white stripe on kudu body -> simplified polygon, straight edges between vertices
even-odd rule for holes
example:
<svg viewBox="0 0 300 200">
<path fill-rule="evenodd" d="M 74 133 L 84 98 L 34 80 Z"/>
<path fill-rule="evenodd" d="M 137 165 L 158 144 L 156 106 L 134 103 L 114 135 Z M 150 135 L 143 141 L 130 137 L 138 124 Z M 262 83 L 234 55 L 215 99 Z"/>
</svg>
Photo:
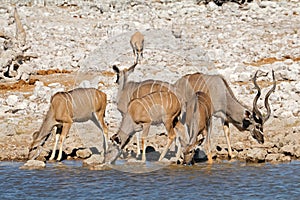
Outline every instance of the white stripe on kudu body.
<svg viewBox="0 0 300 200">
<path fill-rule="evenodd" d="M 33 135 L 33 141 L 30 147 L 29 159 L 34 159 L 38 156 L 35 151 L 43 145 L 51 133 L 54 126 L 58 127 L 57 128 L 56 139 L 55 143 L 50 160 L 54 159 L 57 145 L 60 140 L 60 146 L 58 155 L 57 160 L 60 161 L 62 157 L 62 153 L 63 143 L 71 127 L 72 123 L 77 122 L 83 122 L 91 120 L 96 124 L 96 126 L 104 132 L 104 141 L 105 145 L 104 149 L 107 149 L 108 130 L 107 126 L 104 121 L 105 110 L 107 103 L 107 99 L 106 94 L 96 89 L 92 88 L 78 88 L 68 92 L 59 92 L 52 96 L 49 109 L 41 127 L 39 131 L 35 132 Z"/>
</svg>

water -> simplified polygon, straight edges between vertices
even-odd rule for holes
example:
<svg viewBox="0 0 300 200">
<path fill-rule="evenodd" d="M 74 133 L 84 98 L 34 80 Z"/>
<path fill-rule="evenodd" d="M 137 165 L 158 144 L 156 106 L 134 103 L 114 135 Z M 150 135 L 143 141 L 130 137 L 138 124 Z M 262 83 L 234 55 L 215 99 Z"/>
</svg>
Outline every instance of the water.
<svg viewBox="0 0 300 200">
<path fill-rule="evenodd" d="M 161 168 L 151 172 L 143 173 L 129 173 L 113 169 L 100 171 L 90 170 L 83 167 L 81 161 L 64 161 L 61 163 L 47 163 L 46 169 L 36 170 L 22 170 L 18 168 L 25 163 L 15 162 L 0 162 L 0 199 L 97 199 L 209 199 L 299 199 L 300 195 L 300 161 L 294 161 L 290 163 L 280 164 L 275 165 L 269 164 L 247 164 L 239 162 L 227 162 L 210 165 L 203 163 L 193 166 L 178 166 L 172 165 Z M 144 166 L 144 168 L 153 167 L 153 164 Z M 133 166 L 132 169 L 139 167 Z"/>
</svg>

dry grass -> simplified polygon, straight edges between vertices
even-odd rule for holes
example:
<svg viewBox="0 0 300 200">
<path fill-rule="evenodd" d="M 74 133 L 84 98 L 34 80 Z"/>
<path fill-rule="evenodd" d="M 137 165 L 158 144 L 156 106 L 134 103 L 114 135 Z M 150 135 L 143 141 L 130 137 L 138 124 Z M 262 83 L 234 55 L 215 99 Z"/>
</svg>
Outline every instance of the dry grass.
<svg viewBox="0 0 300 200">
<path fill-rule="evenodd" d="M 112 72 L 108 71 L 98 72 L 100 73 L 94 72 L 81 73 L 74 71 L 63 70 L 55 69 L 51 69 L 47 70 L 40 70 L 35 73 L 37 74 L 31 75 L 30 80 L 26 82 L 22 80 L 15 82 L 6 82 L 0 83 L 0 94 L 6 94 L 10 92 L 16 91 L 21 92 L 31 92 L 34 90 L 36 81 L 40 81 L 42 82 L 47 86 L 52 83 L 60 83 L 60 84 L 65 86 L 68 90 L 73 88 L 76 84 L 82 80 L 86 79 L 87 80 L 91 79 L 97 75 L 102 75 L 108 77 L 112 77 L 116 75 Z M 105 85 L 104 81 L 99 83 Z"/>
<path fill-rule="evenodd" d="M 296 62 L 300 61 L 300 57 L 292 57 L 288 55 L 284 56 L 283 58 L 279 59 L 274 57 L 266 58 L 261 59 L 255 62 L 247 63 L 243 63 L 246 65 L 254 66 L 257 67 L 267 64 L 272 64 L 276 62 L 281 62 L 286 60 L 289 59 L 294 60 L 292 61 Z"/>
<path fill-rule="evenodd" d="M 35 73 L 38 75 L 47 75 L 61 73 L 72 73 L 72 71 L 66 70 L 62 69 L 64 70 L 54 69 L 51 69 L 47 70 L 39 70 Z"/>
</svg>

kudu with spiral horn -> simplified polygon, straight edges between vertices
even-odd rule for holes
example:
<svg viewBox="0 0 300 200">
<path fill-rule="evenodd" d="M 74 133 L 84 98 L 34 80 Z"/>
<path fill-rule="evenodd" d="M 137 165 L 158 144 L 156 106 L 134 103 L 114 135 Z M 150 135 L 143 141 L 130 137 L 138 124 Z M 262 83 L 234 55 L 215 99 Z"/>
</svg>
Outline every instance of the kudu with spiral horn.
<svg viewBox="0 0 300 200">
<path fill-rule="evenodd" d="M 264 104 L 267 111 L 267 113 L 265 117 L 264 117 L 258 108 L 257 103 L 258 100 L 261 95 L 261 89 L 258 85 L 256 81 L 257 77 L 257 74 L 262 71 L 260 71 L 258 70 L 255 74 L 253 78 L 253 82 L 255 87 L 256 90 L 257 88 L 257 94 L 254 99 L 253 104 L 253 106 L 252 117 L 255 123 L 253 129 L 250 130 L 251 134 L 254 138 L 258 138 L 258 141 L 262 141 L 261 143 L 265 142 L 264 141 L 263 134 L 263 127 L 264 123 L 268 120 L 271 114 L 271 111 L 270 106 L 268 100 L 271 93 L 275 91 L 276 85 L 276 84 L 274 72 L 272 69 L 273 84 L 272 88 L 269 90 L 265 97 Z"/>
<path fill-rule="evenodd" d="M 261 94 L 261 90 L 256 82 L 258 72 L 255 73 L 253 80 L 255 87 L 258 91 L 256 96 L 253 101 L 253 109 L 249 109 L 249 108 L 238 101 L 226 80 L 222 76 L 218 75 L 208 75 L 200 73 L 188 74 L 178 79 L 175 85 L 181 93 L 186 103 L 194 96 L 196 92 L 200 91 L 205 93 L 210 96 L 212 102 L 213 116 L 221 119 L 223 124 L 223 128 L 225 135 L 228 147 L 228 156 L 233 158 L 232 151 L 230 141 L 230 133 L 229 124 L 233 124 L 238 130 L 243 131 L 247 130 L 251 132 L 252 137 L 260 143 L 264 143 L 263 126 L 270 116 L 271 111 L 268 100 L 271 93 L 275 90 L 276 84 L 275 78 L 274 71 L 272 72 L 273 78 L 273 86 L 268 92 L 265 97 L 265 105 L 267 112 L 265 118 L 257 108 L 257 101 Z M 186 113 L 182 113 L 183 119 L 182 123 L 186 123 L 185 120 Z"/>
</svg>

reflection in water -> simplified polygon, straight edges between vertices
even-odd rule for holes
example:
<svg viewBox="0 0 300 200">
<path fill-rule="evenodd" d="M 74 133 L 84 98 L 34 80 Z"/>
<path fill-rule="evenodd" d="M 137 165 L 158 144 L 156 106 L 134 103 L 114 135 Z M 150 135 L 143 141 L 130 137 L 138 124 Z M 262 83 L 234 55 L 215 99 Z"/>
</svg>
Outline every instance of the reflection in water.
<svg viewBox="0 0 300 200">
<path fill-rule="evenodd" d="M 52 199 L 142 199 L 154 199 L 158 198 L 171 199 L 242 199 L 297 199 L 300 194 L 300 183 L 299 179 L 300 175 L 300 162 L 295 160 L 291 163 L 274 165 L 270 164 L 248 164 L 237 162 L 226 162 L 209 165 L 203 163 L 193 166 L 182 166 L 174 165 L 162 166 L 162 164 L 152 163 L 127 165 L 122 171 L 116 170 L 122 168 L 122 163 L 109 170 L 99 171 L 95 171 L 82 167 L 82 163 L 78 161 L 64 161 L 61 163 L 47 163 L 47 168 L 40 170 L 20 170 L 19 168 L 24 163 L 12 162 L 0 162 L 0 199 L 39 199 L 43 198 Z M 146 173 L 128 173 L 123 171 L 140 172 L 144 170 L 149 171 Z"/>
</svg>

